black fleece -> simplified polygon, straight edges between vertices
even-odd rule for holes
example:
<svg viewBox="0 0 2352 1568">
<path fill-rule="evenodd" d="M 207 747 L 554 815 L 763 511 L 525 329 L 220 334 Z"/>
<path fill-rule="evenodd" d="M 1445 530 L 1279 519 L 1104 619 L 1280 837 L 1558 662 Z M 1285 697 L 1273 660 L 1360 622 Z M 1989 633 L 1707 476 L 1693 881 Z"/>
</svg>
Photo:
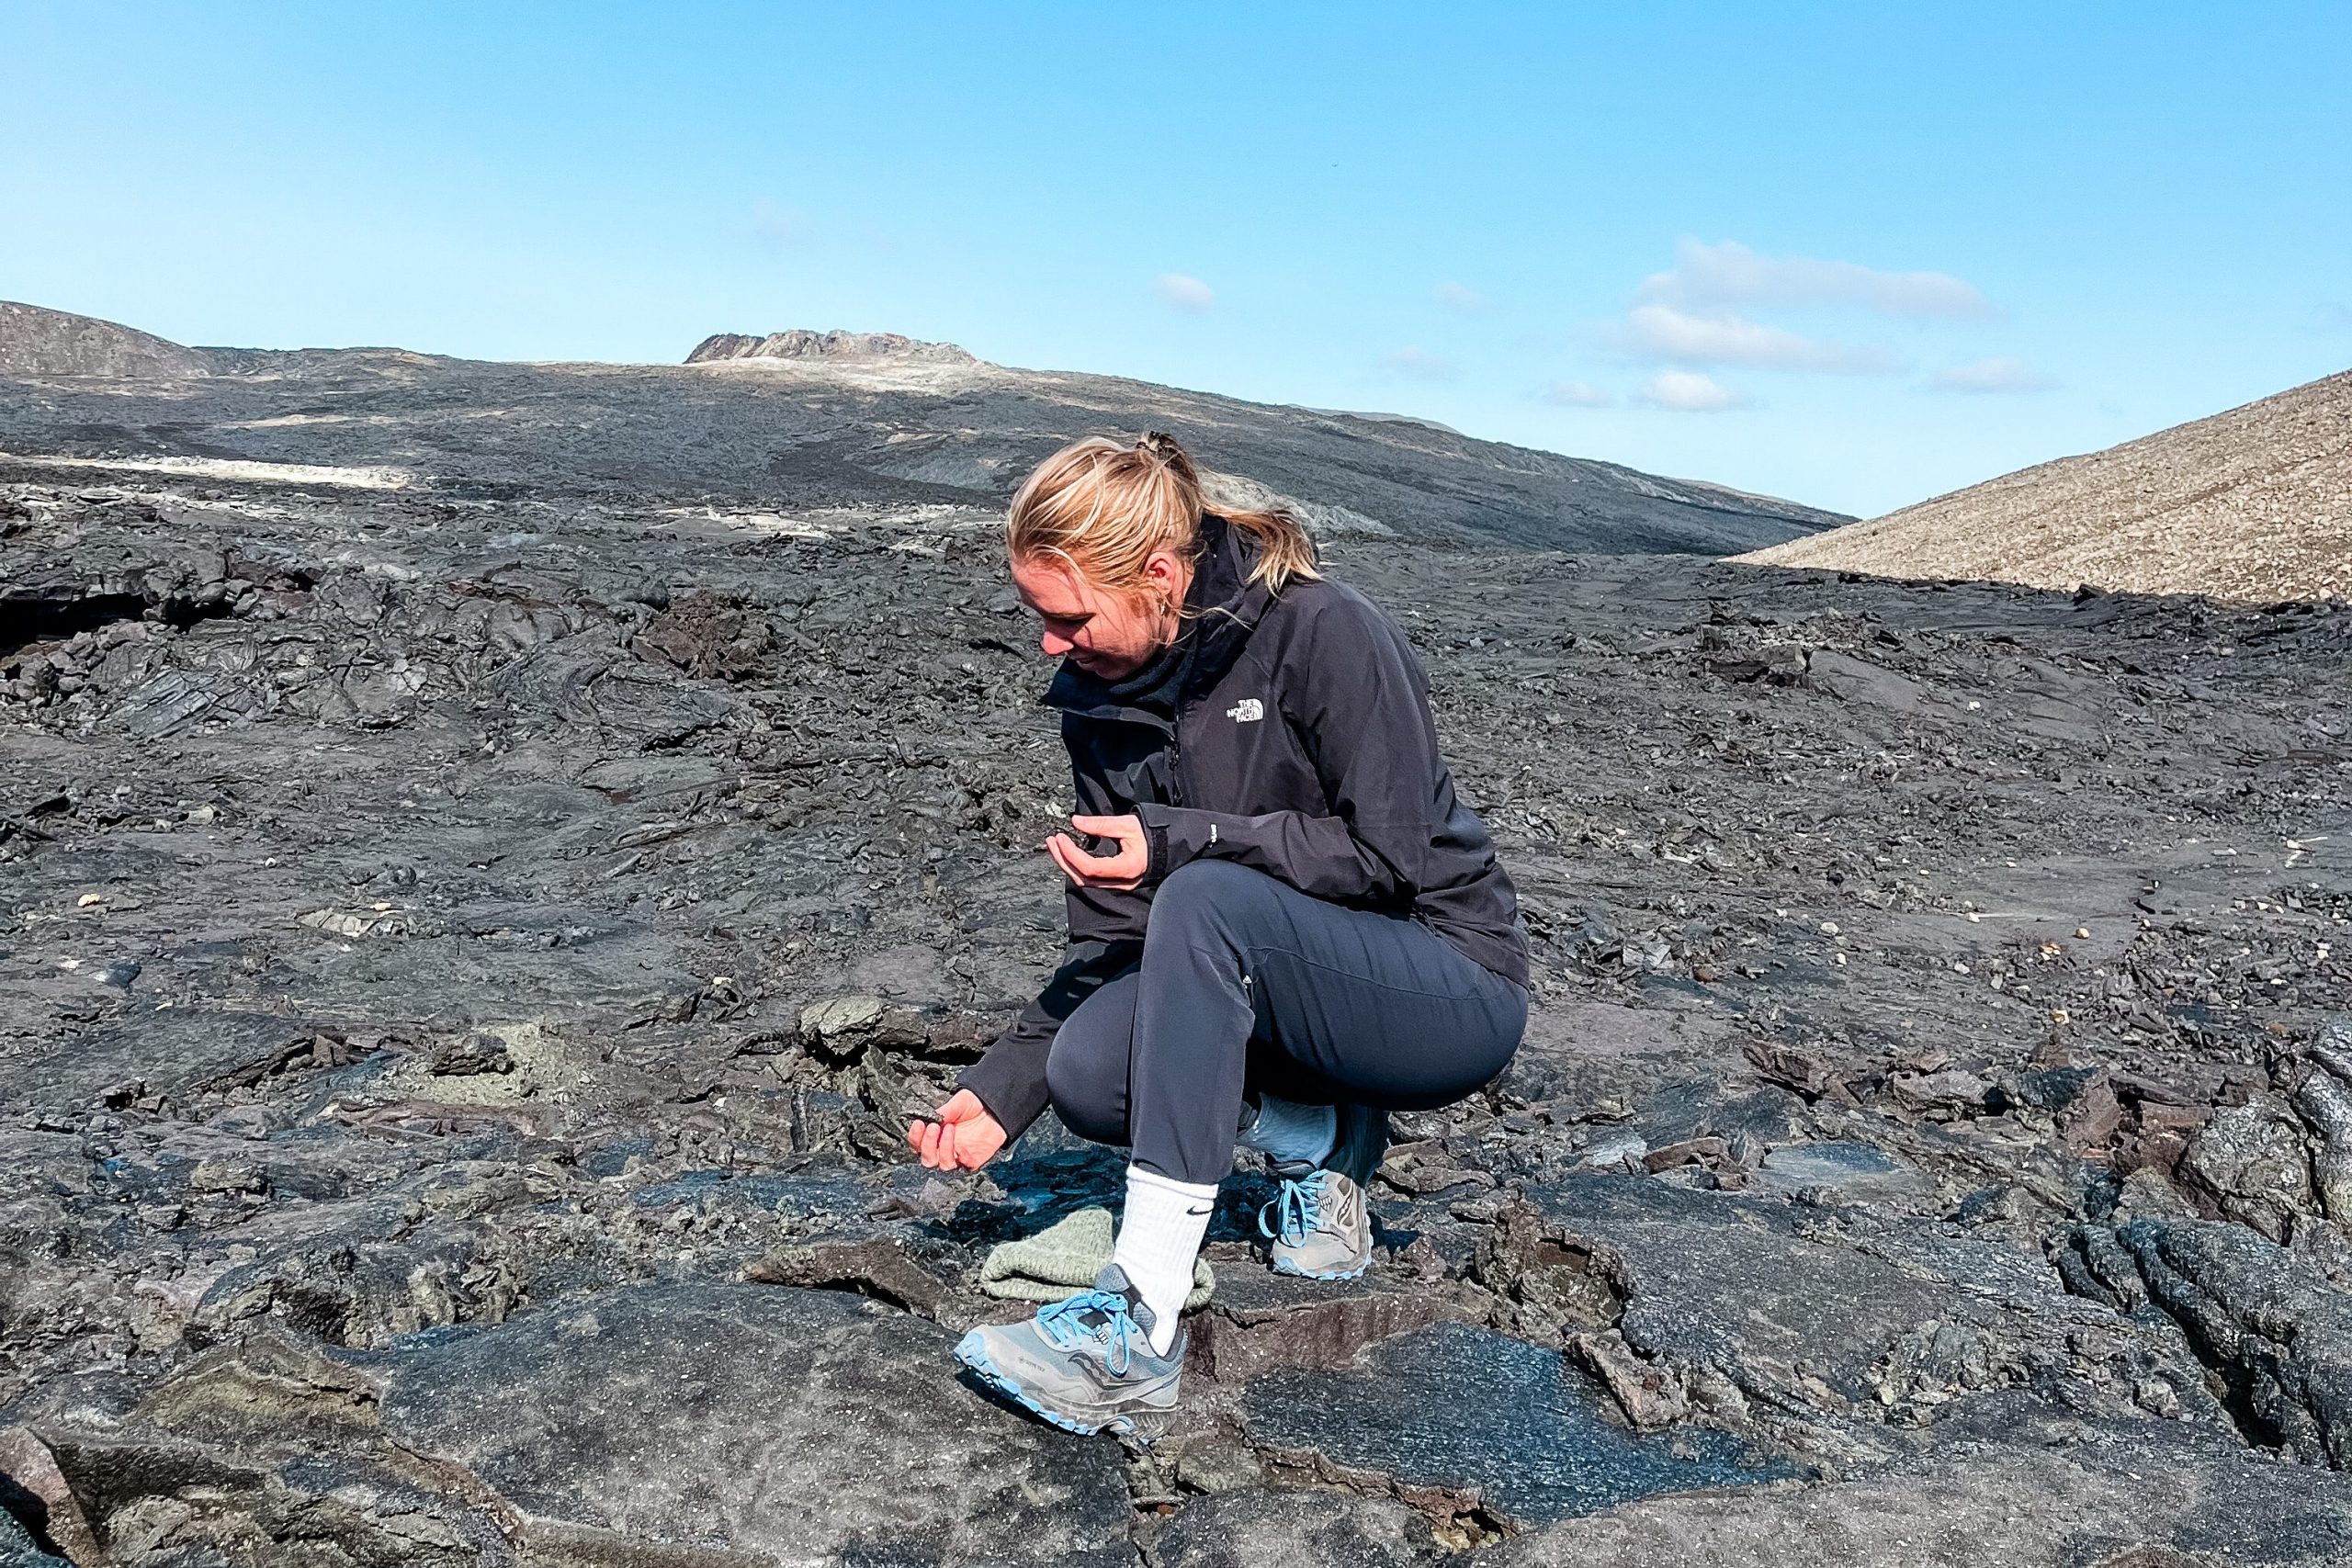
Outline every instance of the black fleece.
<svg viewBox="0 0 2352 1568">
<path fill-rule="evenodd" d="M 1046 1059 L 1059 1024 L 1100 985 L 1136 964 L 1157 883 L 1193 859 L 1231 860 L 1334 904 L 1410 916 L 1480 966 L 1524 986 L 1528 956 L 1514 891 L 1481 821 L 1458 797 L 1436 741 L 1425 675 L 1407 637 L 1362 593 L 1332 580 L 1293 581 L 1278 595 L 1247 581 L 1256 555 L 1248 534 L 1209 516 L 1187 602 L 1187 643 L 1171 705 L 1165 682 L 1140 700 L 1066 661 L 1042 700 L 1059 710 L 1081 815 L 1136 815 L 1145 826 L 1151 857 L 1144 887 L 1129 892 L 1069 887 L 1067 958 L 1037 998 L 962 1079 L 1012 1136 L 1025 1130 L 1046 1105 Z"/>
</svg>

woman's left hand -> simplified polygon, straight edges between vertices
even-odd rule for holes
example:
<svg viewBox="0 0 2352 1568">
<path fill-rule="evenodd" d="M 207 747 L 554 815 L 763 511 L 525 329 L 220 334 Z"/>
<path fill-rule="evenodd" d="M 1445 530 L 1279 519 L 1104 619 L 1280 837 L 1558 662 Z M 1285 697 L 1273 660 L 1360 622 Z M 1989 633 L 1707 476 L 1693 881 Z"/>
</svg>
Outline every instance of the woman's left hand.
<svg viewBox="0 0 2352 1568">
<path fill-rule="evenodd" d="M 1116 852 L 1107 855 L 1094 855 L 1083 851 L 1069 833 L 1056 833 L 1046 841 L 1046 849 L 1071 881 L 1078 886 L 1124 891 L 1140 886 L 1148 870 L 1149 852 L 1144 827 L 1133 814 L 1109 817 L 1073 816 L 1071 825 L 1078 832 L 1116 841 Z"/>
</svg>

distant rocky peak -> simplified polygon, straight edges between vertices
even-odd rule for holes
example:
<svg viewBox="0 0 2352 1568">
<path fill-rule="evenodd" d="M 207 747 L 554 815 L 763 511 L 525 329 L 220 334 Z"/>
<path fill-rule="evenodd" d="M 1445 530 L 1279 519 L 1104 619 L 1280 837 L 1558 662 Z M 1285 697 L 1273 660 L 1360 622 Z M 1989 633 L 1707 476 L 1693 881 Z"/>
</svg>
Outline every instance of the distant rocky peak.
<svg viewBox="0 0 2352 1568">
<path fill-rule="evenodd" d="M 953 344 L 924 342 L 896 333 L 838 331 L 820 332 L 797 329 L 765 335 L 718 333 L 706 339 L 685 358 L 688 365 L 746 359 L 772 359 L 867 363 L 885 361 L 944 364 L 978 364 L 976 357 Z"/>
<path fill-rule="evenodd" d="M 205 353 L 111 321 L 12 301 L 0 301 L 0 379 L 26 377 L 179 378 L 202 377 L 210 370 Z"/>
</svg>

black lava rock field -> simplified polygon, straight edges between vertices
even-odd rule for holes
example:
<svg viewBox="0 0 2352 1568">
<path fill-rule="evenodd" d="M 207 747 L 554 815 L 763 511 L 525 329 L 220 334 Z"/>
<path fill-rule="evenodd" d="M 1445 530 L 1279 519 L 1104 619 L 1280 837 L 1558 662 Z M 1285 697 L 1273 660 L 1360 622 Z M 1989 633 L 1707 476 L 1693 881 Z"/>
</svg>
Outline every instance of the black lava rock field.
<svg viewBox="0 0 2352 1568">
<path fill-rule="evenodd" d="M 1425 426 L 1261 410 L 1118 382 L 1056 393 L 785 370 L 479 367 L 398 355 L 216 357 L 211 376 L 0 381 L 0 1561 L 175 1568 L 234 1565 L 1351 1564 L 2075 1567 L 2352 1562 L 2352 609 L 1886 581 L 1714 560 L 1836 519 L 1471 442 Z M 978 1289 L 987 1250 L 1117 1194 L 1121 1160 L 1044 1124 L 980 1174 L 945 1181 L 910 1163 L 900 1135 L 1025 999 L 1059 952 L 1061 893 L 1042 843 L 1069 804 L 1042 658 L 1003 578 L 997 509 L 1023 466 L 1069 434 L 1152 423 L 1184 434 L 1207 466 L 1327 511 L 1327 564 L 1406 626 L 1431 672 L 1444 747 L 1521 888 L 1536 961 L 1534 1021 L 1515 1064 L 1469 1101 L 1405 1119 L 1374 1189 L 1380 1256 L 1358 1283 L 1274 1279 L 1257 1248 L 1258 1172 L 1227 1184 L 1182 1419 L 1148 1446 L 1051 1431 L 956 1379 L 948 1349 L 967 1325 L 1027 1310 Z"/>
</svg>

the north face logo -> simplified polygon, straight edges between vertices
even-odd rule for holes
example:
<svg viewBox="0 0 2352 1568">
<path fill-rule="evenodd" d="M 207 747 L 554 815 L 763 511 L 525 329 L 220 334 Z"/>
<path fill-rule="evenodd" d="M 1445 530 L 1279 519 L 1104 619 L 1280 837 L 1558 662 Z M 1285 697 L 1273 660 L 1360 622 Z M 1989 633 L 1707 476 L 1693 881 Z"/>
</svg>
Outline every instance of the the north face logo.
<svg viewBox="0 0 2352 1568">
<path fill-rule="evenodd" d="M 1260 699 L 1251 697 L 1240 699 L 1234 707 L 1226 710 L 1228 716 L 1238 724 L 1259 721 L 1263 717 L 1263 705 Z"/>
</svg>

